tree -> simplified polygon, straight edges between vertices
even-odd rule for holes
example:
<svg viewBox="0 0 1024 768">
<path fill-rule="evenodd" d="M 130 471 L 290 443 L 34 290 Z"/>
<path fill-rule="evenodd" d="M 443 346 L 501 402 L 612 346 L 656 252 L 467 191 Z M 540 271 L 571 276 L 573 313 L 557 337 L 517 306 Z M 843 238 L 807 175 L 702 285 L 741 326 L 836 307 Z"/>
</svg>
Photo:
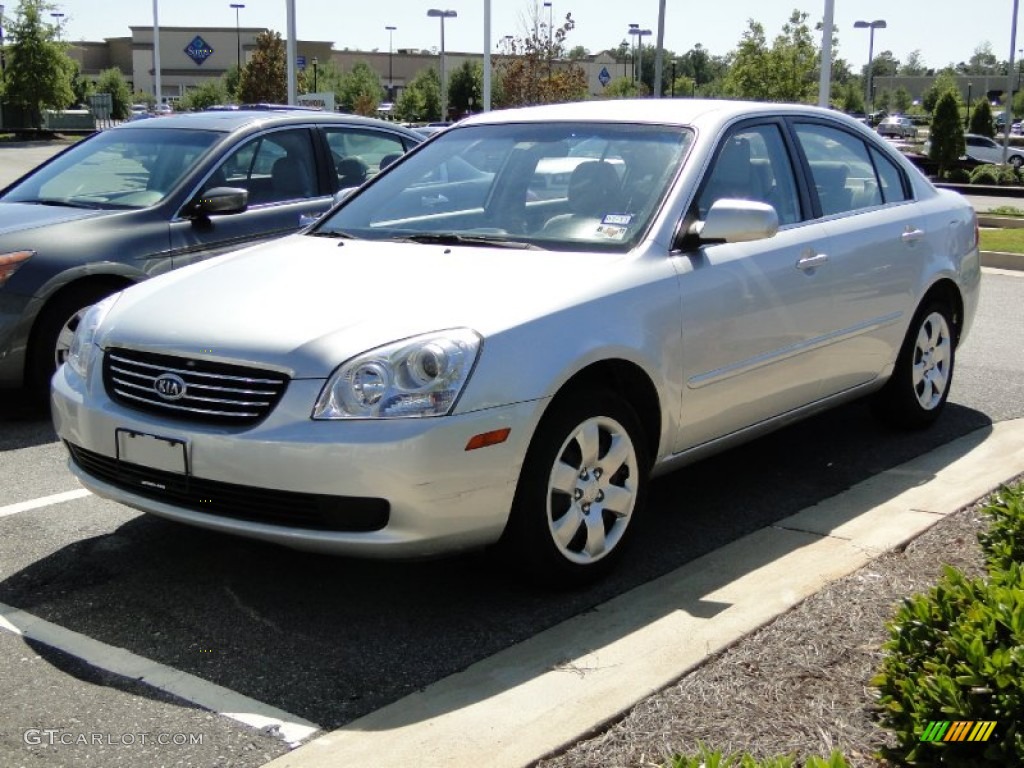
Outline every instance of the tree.
<svg viewBox="0 0 1024 768">
<path fill-rule="evenodd" d="M 820 54 L 807 23 L 808 14 L 795 10 L 769 49 L 763 25 L 750 19 L 733 58 L 731 67 L 725 78 L 724 87 L 726 94 L 734 97 L 770 101 L 814 103 L 817 97 Z"/>
<path fill-rule="evenodd" d="M 57 7 L 42 0 L 22 0 L 17 10 L 14 22 L 5 29 L 11 44 L 6 46 L 6 67 L 4 72 L 3 89 L 7 102 L 25 111 L 33 128 L 42 127 L 42 113 L 44 109 L 63 109 L 73 103 L 75 95 L 71 85 L 76 72 L 72 60 L 65 54 L 65 46 L 55 40 L 55 27 L 43 22 L 43 16 Z"/>
<path fill-rule="evenodd" d="M 920 49 L 916 49 L 909 54 L 906 61 L 902 66 L 900 70 L 901 74 L 907 76 L 921 76 L 929 74 L 929 70 L 924 62 Z"/>
<path fill-rule="evenodd" d="M 132 94 L 124 75 L 117 67 L 102 70 L 96 81 L 96 93 L 109 93 L 111 97 L 111 118 L 121 120 L 126 119 L 131 115 Z"/>
<path fill-rule="evenodd" d="M 402 120 L 412 122 L 435 120 L 440 119 L 440 80 L 436 69 L 431 68 L 417 73 L 400 94 L 395 104 L 395 114 Z"/>
<path fill-rule="evenodd" d="M 286 103 L 288 91 L 284 42 L 278 32 L 265 31 L 256 36 L 256 47 L 250 60 L 242 69 L 238 90 L 240 101 L 244 103 Z"/>
<path fill-rule="evenodd" d="M 966 149 L 963 126 L 960 116 L 960 104 L 959 97 L 955 92 L 946 90 L 937 100 L 930 131 L 930 146 L 929 157 L 937 163 L 939 178 L 944 177 L 947 171 L 958 162 L 959 158 L 965 154 Z"/>
<path fill-rule="evenodd" d="M 566 38 L 576 24 L 569 13 L 562 24 L 543 33 L 540 24 L 534 23 L 532 32 L 511 41 L 509 45 L 510 55 L 499 64 L 498 75 L 502 99 L 498 106 L 519 106 L 570 101 L 584 99 L 587 95 L 587 84 L 586 73 L 579 64 L 566 58 Z"/>
<path fill-rule="evenodd" d="M 959 100 L 959 92 L 955 73 L 948 68 L 939 73 L 929 89 L 924 92 L 922 99 L 922 105 L 928 113 L 934 113 L 938 102 L 942 95 L 947 92 L 954 92 Z"/>
<path fill-rule="evenodd" d="M 618 77 L 611 81 L 603 91 L 603 96 L 607 98 L 637 98 L 647 95 L 646 87 L 640 82 L 636 82 L 627 77 Z"/>
<path fill-rule="evenodd" d="M 891 51 L 885 50 L 876 55 L 871 62 L 871 70 L 873 78 L 892 76 L 897 75 L 900 70 L 900 61 L 896 59 Z M 866 77 L 867 71 L 867 65 L 865 65 L 862 71 Z"/>
<path fill-rule="evenodd" d="M 448 85 L 448 103 L 458 114 L 471 113 L 475 105 L 478 110 L 482 104 L 483 80 L 483 69 L 480 62 L 467 60 L 451 75 Z"/>
<path fill-rule="evenodd" d="M 864 98 L 863 88 L 855 81 L 851 80 L 839 86 L 834 93 L 837 105 L 841 110 L 847 113 L 865 113 L 866 108 Z"/>
<path fill-rule="evenodd" d="M 216 79 L 206 80 L 196 87 L 188 89 L 179 101 L 177 106 L 180 111 L 200 111 L 217 104 L 223 104 L 229 101 L 226 75 Z"/>
<path fill-rule="evenodd" d="M 568 51 L 567 57 L 573 61 L 580 61 L 587 58 L 591 53 L 582 45 L 577 45 Z"/>
<path fill-rule="evenodd" d="M 901 85 L 892 93 L 892 103 L 896 111 L 901 114 L 906 114 L 909 110 L 913 103 L 913 99 L 907 88 Z"/>
<path fill-rule="evenodd" d="M 342 76 L 336 88 L 336 99 L 343 110 L 367 116 L 375 115 L 379 105 L 384 96 L 384 92 L 377 75 L 366 61 L 357 61 L 350 72 Z"/>
<path fill-rule="evenodd" d="M 227 101 L 238 101 L 239 88 L 241 71 L 237 65 L 230 65 L 222 77 L 226 93 Z"/>
<path fill-rule="evenodd" d="M 72 60 L 73 67 L 74 71 L 71 85 L 74 96 L 74 103 L 77 105 L 88 105 L 90 96 L 95 92 L 95 85 L 92 80 L 82 75 L 81 69 L 77 61 Z"/>
<path fill-rule="evenodd" d="M 969 132 L 986 136 L 990 138 L 994 138 L 995 132 L 992 110 L 987 98 L 978 98 L 974 105 L 971 114 Z"/>
</svg>

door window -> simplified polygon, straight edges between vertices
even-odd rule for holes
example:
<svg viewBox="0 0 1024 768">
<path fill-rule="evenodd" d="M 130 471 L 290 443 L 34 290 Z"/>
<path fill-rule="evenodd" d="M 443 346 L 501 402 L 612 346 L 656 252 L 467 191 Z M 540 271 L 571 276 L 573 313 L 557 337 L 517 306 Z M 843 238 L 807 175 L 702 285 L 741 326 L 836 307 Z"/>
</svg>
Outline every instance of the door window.
<svg viewBox="0 0 1024 768">
<path fill-rule="evenodd" d="M 767 203 L 775 207 L 781 226 L 801 220 L 799 200 L 792 167 L 779 127 L 773 124 L 741 128 L 729 136 L 720 146 L 698 199 L 698 214 L 703 220 L 714 201 L 724 198 L 743 199 Z"/>
<path fill-rule="evenodd" d="M 345 127 L 329 127 L 324 130 L 338 177 L 338 188 L 343 189 L 358 186 L 381 171 L 404 154 L 406 148 L 399 137 L 390 134 Z"/>
<path fill-rule="evenodd" d="M 271 132 L 249 140 L 229 155 L 213 173 L 204 186 L 204 191 L 213 187 L 226 186 L 246 189 L 249 193 L 249 205 L 262 205 L 319 196 L 313 148 L 309 131 L 305 128 Z"/>
<path fill-rule="evenodd" d="M 864 141 L 842 130 L 819 124 L 798 124 L 796 128 L 797 138 L 807 158 L 823 216 L 849 212 L 881 204 L 878 178 Z"/>
</svg>

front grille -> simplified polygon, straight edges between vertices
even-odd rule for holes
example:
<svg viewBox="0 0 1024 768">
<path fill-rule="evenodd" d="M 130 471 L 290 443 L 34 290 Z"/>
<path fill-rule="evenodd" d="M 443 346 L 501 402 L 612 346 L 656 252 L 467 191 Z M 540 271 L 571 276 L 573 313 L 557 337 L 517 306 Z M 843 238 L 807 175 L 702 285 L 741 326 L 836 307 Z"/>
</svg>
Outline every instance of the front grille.
<svg viewBox="0 0 1024 768">
<path fill-rule="evenodd" d="M 103 361 L 104 386 L 111 399 L 127 407 L 194 422 L 246 425 L 255 424 L 267 416 L 282 396 L 288 383 L 288 377 L 278 372 L 197 359 L 115 348 L 107 351 Z M 157 391 L 158 379 L 162 382 L 169 379 L 169 387 L 183 389 L 183 395 L 176 391 L 170 393 L 174 399 L 163 396 Z"/>
<path fill-rule="evenodd" d="M 390 505 L 386 499 L 367 497 L 349 497 L 293 492 L 231 484 L 168 472 L 119 461 L 66 443 L 73 461 L 83 472 L 105 483 L 140 496 L 194 511 L 216 516 L 299 529 L 345 532 L 363 532 L 381 530 L 389 521 Z"/>
</svg>

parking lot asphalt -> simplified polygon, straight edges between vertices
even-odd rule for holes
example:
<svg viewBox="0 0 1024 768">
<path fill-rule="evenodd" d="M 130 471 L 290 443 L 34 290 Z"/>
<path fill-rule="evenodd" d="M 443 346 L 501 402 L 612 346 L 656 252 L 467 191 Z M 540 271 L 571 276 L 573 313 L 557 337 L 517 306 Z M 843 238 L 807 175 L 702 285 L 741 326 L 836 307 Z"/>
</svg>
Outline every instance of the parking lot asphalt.
<svg viewBox="0 0 1024 768">
<path fill-rule="evenodd" d="M 904 545 L 946 516 L 970 504 L 1024 472 L 1024 418 L 988 426 L 873 477 L 840 494 L 735 541 L 660 578 L 632 590 L 305 745 L 268 763 L 266 768 L 333 768 L 337 766 L 422 765 L 456 768 L 520 768 L 576 742 L 722 650 L 833 581 L 853 572 L 883 553 Z"/>
</svg>

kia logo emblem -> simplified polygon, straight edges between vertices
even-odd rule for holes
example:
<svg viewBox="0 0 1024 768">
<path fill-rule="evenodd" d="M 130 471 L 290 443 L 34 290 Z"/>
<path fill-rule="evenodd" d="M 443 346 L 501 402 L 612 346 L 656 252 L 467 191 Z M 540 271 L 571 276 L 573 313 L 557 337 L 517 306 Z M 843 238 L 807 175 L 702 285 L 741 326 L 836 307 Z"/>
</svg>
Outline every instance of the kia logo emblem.
<svg viewBox="0 0 1024 768">
<path fill-rule="evenodd" d="M 157 377 L 154 382 L 153 387 L 157 394 L 162 398 L 169 401 L 173 401 L 178 400 L 185 396 L 187 387 L 185 381 L 178 375 L 171 373 L 164 373 Z"/>
</svg>

